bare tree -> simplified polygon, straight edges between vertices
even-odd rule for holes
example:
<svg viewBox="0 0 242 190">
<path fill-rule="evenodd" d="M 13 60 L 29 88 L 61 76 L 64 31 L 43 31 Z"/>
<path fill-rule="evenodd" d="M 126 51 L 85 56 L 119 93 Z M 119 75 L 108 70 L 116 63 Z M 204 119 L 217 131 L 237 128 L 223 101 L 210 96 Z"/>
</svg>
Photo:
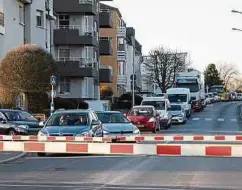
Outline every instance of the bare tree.
<svg viewBox="0 0 242 190">
<path fill-rule="evenodd" d="M 229 84 L 233 79 L 239 75 L 239 72 L 236 66 L 237 65 L 230 64 L 223 62 L 225 63 L 218 63 L 217 66 L 219 74 L 220 77 L 223 82 L 223 83 L 225 87 L 226 88 L 227 88 Z"/>
<path fill-rule="evenodd" d="M 167 89 L 173 86 L 175 82 L 175 78 L 177 73 L 185 70 L 190 62 L 186 62 L 186 59 L 187 53 L 183 53 L 164 48 L 165 47 L 162 47 L 155 49 L 150 52 L 148 61 L 146 61 L 145 65 L 147 74 L 150 76 L 150 81 L 153 83 L 159 84 L 158 85 L 162 91 L 162 92 L 166 92 Z"/>
</svg>

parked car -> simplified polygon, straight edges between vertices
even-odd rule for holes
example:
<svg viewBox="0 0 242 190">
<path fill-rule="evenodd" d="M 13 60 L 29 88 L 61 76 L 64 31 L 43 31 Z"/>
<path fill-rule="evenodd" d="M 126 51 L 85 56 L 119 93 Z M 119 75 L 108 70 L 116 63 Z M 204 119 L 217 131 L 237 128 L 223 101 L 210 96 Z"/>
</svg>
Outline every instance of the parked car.
<svg viewBox="0 0 242 190">
<path fill-rule="evenodd" d="M 98 118 L 96 114 L 92 109 L 87 109 L 89 110 L 66 110 L 58 111 L 54 112 L 44 124 L 44 126 L 38 134 L 40 136 L 81 136 L 92 137 L 96 136 L 101 137 L 103 136 L 102 124 L 100 120 Z"/>
<path fill-rule="evenodd" d="M 35 135 L 41 130 L 42 126 L 39 125 L 39 120 L 29 113 L 21 110 L 1 109 L 0 110 L 0 134 L 7 135 Z"/>
<path fill-rule="evenodd" d="M 185 107 L 180 104 L 171 104 L 170 108 L 168 108 L 168 112 L 170 113 L 172 117 L 171 122 L 175 124 L 185 124 L 187 120 L 186 116 L 186 112 L 184 108 Z"/>
<path fill-rule="evenodd" d="M 134 106 L 127 115 L 127 118 L 131 121 L 142 131 L 151 131 L 154 133 L 155 133 L 160 130 L 160 116 L 155 109 L 154 106 Z"/>
<path fill-rule="evenodd" d="M 135 136 L 140 135 L 140 130 L 129 120 L 120 112 L 116 111 L 105 111 L 101 112 L 96 112 L 97 115 L 99 120 L 102 122 L 103 126 L 103 131 L 104 137 L 109 137 L 128 136 Z"/>
</svg>

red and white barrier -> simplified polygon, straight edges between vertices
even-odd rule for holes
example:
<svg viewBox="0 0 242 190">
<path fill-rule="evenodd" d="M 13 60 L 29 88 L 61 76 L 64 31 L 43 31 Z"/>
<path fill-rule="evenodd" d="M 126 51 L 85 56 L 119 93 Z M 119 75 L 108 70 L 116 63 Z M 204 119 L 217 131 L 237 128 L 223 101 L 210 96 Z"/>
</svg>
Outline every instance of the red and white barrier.
<svg viewBox="0 0 242 190">
<path fill-rule="evenodd" d="M 0 142 L 0 151 L 14 151 L 33 152 L 56 153 L 90 154 L 94 154 L 113 155 L 111 154 L 120 155 L 150 155 L 173 156 L 185 156 L 226 157 L 242 157 L 242 145 L 223 145 L 201 144 L 164 144 L 126 144 L 122 143 L 118 144 L 112 143 L 88 143 L 66 142 L 41 142 L 9 141 Z"/>
<path fill-rule="evenodd" d="M 152 136 L 138 136 L 120 137 L 114 138 L 108 137 L 83 137 L 67 136 L 69 137 L 63 136 L 6 136 L 2 135 L 4 136 L 0 136 L 0 141 L 46 141 L 71 142 L 112 142 L 115 138 L 116 140 L 118 142 L 137 141 L 141 142 L 146 141 L 156 141 L 160 142 L 169 141 L 184 141 L 191 142 L 189 141 L 204 142 L 214 142 L 212 141 L 219 142 L 242 142 L 242 135 L 174 135 Z"/>
</svg>

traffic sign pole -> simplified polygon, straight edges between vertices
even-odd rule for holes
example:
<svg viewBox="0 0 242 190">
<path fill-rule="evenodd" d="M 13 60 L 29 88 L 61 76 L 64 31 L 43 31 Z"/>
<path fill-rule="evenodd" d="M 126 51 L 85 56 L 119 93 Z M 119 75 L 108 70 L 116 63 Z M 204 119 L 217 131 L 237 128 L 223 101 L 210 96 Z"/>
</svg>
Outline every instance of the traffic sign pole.
<svg viewBox="0 0 242 190">
<path fill-rule="evenodd" d="M 51 90 L 51 96 L 50 111 L 51 116 L 54 112 L 54 87 L 56 84 L 56 76 L 54 76 L 52 75 L 50 80 L 51 86 L 52 87 Z"/>
</svg>

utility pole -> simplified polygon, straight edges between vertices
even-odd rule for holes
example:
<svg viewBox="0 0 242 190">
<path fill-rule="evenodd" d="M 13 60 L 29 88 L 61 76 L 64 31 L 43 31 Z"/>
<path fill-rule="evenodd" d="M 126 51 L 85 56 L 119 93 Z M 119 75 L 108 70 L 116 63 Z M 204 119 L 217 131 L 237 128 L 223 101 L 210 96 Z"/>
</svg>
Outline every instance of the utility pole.
<svg viewBox="0 0 242 190">
<path fill-rule="evenodd" d="M 50 111 L 51 116 L 54 112 L 54 87 L 56 84 L 56 76 L 52 75 L 50 79 L 51 87 L 52 87 L 51 90 L 51 96 Z"/>
</svg>

